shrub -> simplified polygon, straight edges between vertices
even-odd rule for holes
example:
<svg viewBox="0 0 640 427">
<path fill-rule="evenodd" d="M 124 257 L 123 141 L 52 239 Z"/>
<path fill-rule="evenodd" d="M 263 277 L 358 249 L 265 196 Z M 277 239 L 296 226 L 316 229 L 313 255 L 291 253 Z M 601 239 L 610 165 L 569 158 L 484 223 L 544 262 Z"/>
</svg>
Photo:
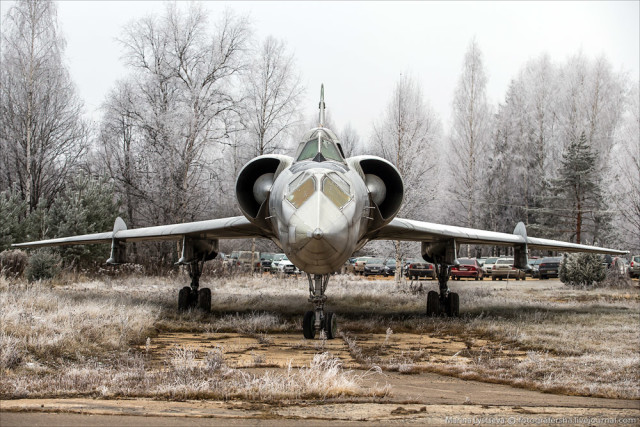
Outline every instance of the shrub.
<svg viewBox="0 0 640 427">
<path fill-rule="evenodd" d="M 27 265 L 28 256 L 24 251 L 15 249 L 17 250 L 7 250 L 0 252 L 0 274 L 8 278 L 16 278 L 22 275 Z"/>
<path fill-rule="evenodd" d="M 562 261 L 559 273 L 559 278 L 565 285 L 589 287 L 601 282 L 605 279 L 606 275 L 605 269 L 599 256 L 595 254 L 583 253 L 566 256 Z"/>
<path fill-rule="evenodd" d="M 53 278 L 60 272 L 61 258 L 58 254 L 46 251 L 38 251 L 30 256 L 26 270 L 26 277 L 29 282 L 40 280 L 44 280 Z"/>
<path fill-rule="evenodd" d="M 607 268 L 604 281 L 602 283 L 602 287 L 611 288 L 628 288 L 633 287 L 633 283 L 627 273 L 616 268 Z"/>
</svg>

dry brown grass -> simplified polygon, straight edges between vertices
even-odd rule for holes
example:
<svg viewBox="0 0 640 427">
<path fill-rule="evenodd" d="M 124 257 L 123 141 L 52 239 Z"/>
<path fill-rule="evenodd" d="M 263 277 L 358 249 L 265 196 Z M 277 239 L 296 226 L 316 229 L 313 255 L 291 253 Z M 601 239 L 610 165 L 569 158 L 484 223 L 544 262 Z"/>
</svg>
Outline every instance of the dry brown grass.
<svg viewBox="0 0 640 427">
<path fill-rule="evenodd" d="M 326 353 L 317 353 L 309 366 L 254 374 L 227 366 L 222 352 L 215 349 L 203 355 L 186 347 L 177 347 L 171 350 L 171 359 L 158 370 L 148 358 L 148 351 L 135 349 L 149 347 L 150 339 L 159 330 L 191 330 L 204 331 L 233 330 L 253 336 L 264 342 L 270 341 L 266 332 L 282 330 L 296 326 L 289 322 L 282 322 L 277 314 L 258 312 L 224 314 L 212 322 L 211 315 L 194 310 L 178 314 L 170 302 L 175 296 L 175 283 L 138 278 L 135 289 L 122 280 L 89 281 L 79 284 L 58 281 L 58 286 L 40 283 L 28 285 L 0 279 L 0 390 L 0 397 L 5 398 L 90 395 L 105 397 L 130 396 L 161 397 L 175 399 L 205 398 L 265 400 L 315 398 L 323 399 L 356 396 L 384 396 L 390 391 L 384 387 L 362 388 L 362 375 L 343 369 L 341 361 Z M 264 362 L 256 355 L 256 365 Z"/>
<path fill-rule="evenodd" d="M 203 278 L 202 285 L 212 289 L 212 314 L 196 310 L 180 313 L 175 310 L 178 289 L 189 279 L 182 273 L 166 278 L 143 277 L 125 278 L 114 277 L 80 282 L 61 280 L 53 286 L 42 284 L 27 285 L 0 280 L 0 394 L 4 397 L 76 395 L 117 396 L 157 396 L 182 399 L 201 397 L 229 398 L 236 397 L 259 400 L 381 395 L 390 390 L 362 388 L 359 376 L 341 367 L 340 360 L 327 354 L 303 369 L 273 370 L 257 374 L 228 366 L 221 351 L 201 354 L 187 348 L 177 348 L 160 370 L 152 364 L 144 350 L 146 339 L 167 332 L 231 332 L 249 335 L 267 346 L 271 341 L 270 334 L 301 331 L 301 315 L 309 308 L 306 277 L 279 279 L 266 276 Z M 398 285 L 391 281 L 373 281 L 351 276 L 335 276 L 329 284 L 327 309 L 340 315 L 340 329 L 353 359 L 366 369 L 376 365 L 407 374 L 427 370 L 463 377 L 561 393 L 640 399 L 640 295 L 638 288 L 581 290 L 566 288 L 556 281 L 535 281 L 499 283 L 462 281 L 451 284 L 460 295 L 462 316 L 457 319 L 424 317 L 426 291 L 438 285 L 426 280 L 421 294 L 407 283 Z M 393 352 L 395 343 L 402 332 L 466 342 L 466 347 L 444 358 L 435 356 L 428 346 Z M 379 334 L 381 344 L 372 350 L 362 346 L 363 335 Z M 255 365 L 270 364 L 257 352 L 254 358 Z M 325 348 L 320 340 L 315 351 L 322 355 Z"/>
</svg>

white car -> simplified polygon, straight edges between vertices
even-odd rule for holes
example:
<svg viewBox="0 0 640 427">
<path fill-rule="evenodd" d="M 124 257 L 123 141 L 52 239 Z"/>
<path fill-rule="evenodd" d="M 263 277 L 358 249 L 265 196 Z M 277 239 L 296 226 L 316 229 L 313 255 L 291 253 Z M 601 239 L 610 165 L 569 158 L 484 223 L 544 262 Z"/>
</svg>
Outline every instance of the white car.
<svg viewBox="0 0 640 427">
<path fill-rule="evenodd" d="M 277 270 L 279 274 L 295 274 L 299 273 L 299 271 L 295 265 L 285 256 L 279 261 L 277 266 Z"/>
<path fill-rule="evenodd" d="M 488 257 L 490 258 L 486 258 L 483 264 L 483 269 L 485 273 L 485 275 L 491 275 L 493 266 L 495 263 L 499 258 L 497 257 Z"/>
</svg>

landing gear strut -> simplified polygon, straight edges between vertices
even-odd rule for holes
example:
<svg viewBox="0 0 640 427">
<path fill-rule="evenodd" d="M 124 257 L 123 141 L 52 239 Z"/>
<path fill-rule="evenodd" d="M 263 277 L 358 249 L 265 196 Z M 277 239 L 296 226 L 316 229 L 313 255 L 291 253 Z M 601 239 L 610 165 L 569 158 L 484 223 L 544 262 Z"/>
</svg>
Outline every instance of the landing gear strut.
<svg viewBox="0 0 640 427">
<path fill-rule="evenodd" d="M 327 299 L 325 293 L 328 283 L 330 274 L 307 274 L 310 295 L 309 302 L 313 303 L 315 307 L 315 311 L 307 311 L 304 316 L 303 321 L 303 334 L 306 339 L 312 339 L 323 330 L 327 339 L 332 339 L 336 337 L 337 333 L 337 319 L 334 313 L 330 312 L 324 313 L 324 305 Z"/>
<path fill-rule="evenodd" d="M 191 287 L 185 286 L 180 290 L 178 298 L 178 307 L 179 311 L 184 311 L 196 307 L 206 312 L 211 311 L 211 292 L 209 288 L 205 288 L 199 289 L 199 280 L 203 270 L 204 261 L 194 261 L 188 264 L 189 271 L 189 275 L 191 279 Z"/>
<path fill-rule="evenodd" d="M 452 317 L 459 317 L 459 297 L 457 293 L 450 292 L 448 286 L 448 281 L 450 273 L 450 266 L 446 264 L 436 263 L 435 266 L 437 276 L 439 284 L 439 293 L 435 291 L 428 292 L 427 299 L 427 306 L 426 308 L 427 316 L 431 316 L 446 315 Z"/>
</svg>

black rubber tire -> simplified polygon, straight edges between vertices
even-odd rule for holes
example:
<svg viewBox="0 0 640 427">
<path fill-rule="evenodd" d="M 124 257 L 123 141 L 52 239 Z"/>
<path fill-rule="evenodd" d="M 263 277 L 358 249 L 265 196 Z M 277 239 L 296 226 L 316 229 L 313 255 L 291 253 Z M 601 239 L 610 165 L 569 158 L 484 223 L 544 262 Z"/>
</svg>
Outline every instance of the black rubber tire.
<svg viewBox="0 0 640 427">
<path fill-rule="evenodd" d="M 190 303 L 191 297 L 191 288 L 189 287 L 184 287 L 179 291 L 178 302 L 178 310 L 181 311 L 185 311 L 189 309 L 191 305 Z"/>
<path fill-rule="evenodd" d="M 546 276 L 542 276 L 541 274 L 540 279 L 541 280 L 545 280 L 548 278 Z"/>
<path fill-rule="evenodd" d="M 458 317 L 459 315 L 459 295 L 456 293 L 449 293 L 447 300 L 446 312 L 449 317 Z"/>
<path fill-rule="evenodd" d="M 440 303 L 439 296 L 438 292 L 434 291 L 429 291 L 427 295 L 427 299 L 426 312 L 427 316 L 432 317 L 440 315 Z"/>
<path fill-rule="evenodd" d="M 495 281 L 496 279 L 496 277 L 492 275 L 492 281 Z"/>
<path fill-rule="evenodd" d="M 207 312 L 207 313 L 211 311 L 211 292 L 209 288 L 203 288 L 199 290 L 198 295 L 197 307 L 201 310 Z"/>
<path fill-rule="evenodd" d="M 309 339 L 315 339 L 315 311 L 307 311 L 303 318 L 303 334 L 304 338 Z"/>
<path fill-rule="evenodd" d="M 336 338 L 337 334 L 337 316 L 332 312 L 327 312 L 324 319 L 323 326 L 325 333 L 327 339 L 332 339 Z"/>
</svg>

